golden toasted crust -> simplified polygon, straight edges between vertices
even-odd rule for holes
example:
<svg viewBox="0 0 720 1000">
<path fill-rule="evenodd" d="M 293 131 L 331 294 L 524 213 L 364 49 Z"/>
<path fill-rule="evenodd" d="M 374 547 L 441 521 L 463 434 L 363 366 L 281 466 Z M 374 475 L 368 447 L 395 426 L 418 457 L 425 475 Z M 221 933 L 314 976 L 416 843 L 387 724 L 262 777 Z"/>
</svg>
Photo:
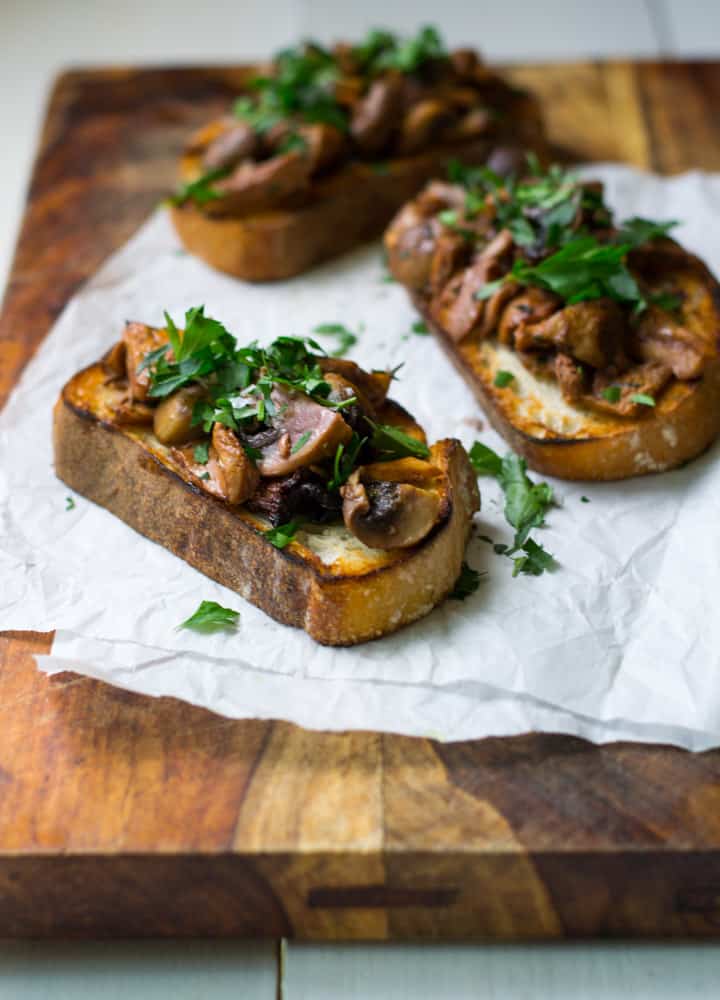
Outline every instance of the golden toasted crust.
<svg viewBox="0 0 720 1000">
<path fill-rule="evenodd" d="M 709 361 L 701 378 L 688 383 L 675 379 L 653 407 L 637 419 L 601 414 L 564 401 L 556 381 L 532 374 L 514 353 L 494 340 L 479 340 L 469 337 L 457 344 L 433 321 L 425 302 L 417 295 L 413 301 L 472 390 L 492 424 L 516 452 L 526 458 L 530 467 L 543 474 L 570 480 L 617 480 L 678 467 L 703 452 L 720 433 L 720 360 Z M 506 388 L 497 388 L 493 382 L 499 370 L 509 371 L 516 377 Z"/>
<path fill-rule="evenodd" d="M 485 162 L 499 140 L 483 139 L 460 145 L 431 150 L 416 156 L 392 160 L 382 164 L 350 162 L 330 175 L 313 182 L 310 191 L 311 202 L 293 209 L 265 211 L 254 215 L 218 217 L 209 215 L 190 203 L 170 209 L 172 221 L 185 248 L 214 268 L 249 281 L 277 280 L 293 276 L 379 235 L 401 205 L 416 194 L 426 181 L 445 172 L 448 161 L 457 158 L 469 164 Z M 190 179 L 198 173 L 196 157 L 185 157 L 182 169 L 183 178 Z M 538 126 L 538 135 L 526 143 L 542 153 L 542 142 Z"/>
<path fill-rule="evenodd" d="M 234 590 L 280 622 L 305 629 L 318 642 L 330 645 L 350 645 L 386 634 L 426 614 L 450 592 L 459 574 L 473 515 L 478 506 L 476 481 L 463 447 L 455 440 L 438 441 L 431 449 L 431 461 L 446 474 L 442 518 L 431 534 L 416 548 L 389 552 L 367 549 L 340 526 L 304 530 L 283 551 L 273 547 L 262 535 L 268 524 L 262 518 L 210 496 L 184 480 L 173 468 L 169 449 L 161 445 L 146 426 L 117 426 L 105 401 L 106 377 L 101 365 L 94 365 L 75 376 L 64 388 L 54 410 L 54 446 L 56 474 L 73 489 L 111 511 L 136 530 L 170 550 L 213 579 Z M 399 421 L 408 427 L 408 416 L 393 403 Z"/>
</svg>

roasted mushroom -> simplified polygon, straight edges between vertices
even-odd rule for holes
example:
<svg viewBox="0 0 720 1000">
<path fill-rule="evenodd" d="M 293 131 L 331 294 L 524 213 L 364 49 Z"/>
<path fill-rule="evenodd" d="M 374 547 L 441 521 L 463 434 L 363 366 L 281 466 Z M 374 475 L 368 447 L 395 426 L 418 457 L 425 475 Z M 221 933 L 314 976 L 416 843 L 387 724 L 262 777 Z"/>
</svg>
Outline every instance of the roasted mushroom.
<svg viewBox="0 0 720 1000">
<path fill-rule="evenodd" d="M 192 426 L 192 418 L 195 405 L 204 395 L 204 389 L 198 385 L 192 385 L 180 389 L 161 401 L 155 409 L 153 419 L 153 428 L 155 435 L 162 444 L 169 445 L 177 445 L 201 438 L 204 432 L 200 425 Z"/>
<path fill-rule="evenodd" d="M 253 157 L 259 147 L 259 139 L 257 134 L 250 125 L 244 122 L 238 122 L 229 125 L 227 129 L 221 132 L 207 147 L 203 156 L 203 166 L 208 170 L 231 167 L 243 160 Z"/>
<path fill-rule="evenodd" d="M 301 467 L 320 462 L 334 456 L 338 445 L 350 440 L 352 431 L 339 412 L 317 403 L 307 395 L 275 385 L 271 393 L 271 400 L 276 412 L 273 419 L 275 429 L 280 431 L 279 436 L 262 448 L 258 468 L 262 476 L 284 476 Z"/>
<path fill-rule="evenodd" d="M 150 386 L 150 374 L 147 368 L 142 371 L 138 371 L 147 354 L 168 343 L 168 336 L 165 330 L 151 327 L 145 324 L 134 322 L 128 322 L 124 328 L 123 340 L 126 346 L 126 364 L 130 399 L 136 401 L 143 401 L 147 398 Z"/>
<path fill-rule="evenodd" d="M 212 444 L 207 465 L 212 479 L 216 482 L 222 497 L 232 504 L 244 503 L 255 491 L 260 481 L 260 474 L 237 437 L 230 429 L 219 423 L 215 423 L 212 432 Z"/>
<path fill-rule="evenodd" d="M 400 459 L 360 467 L 355 470 L 341 490 L 343 501 L 343 518 L 346 528 L 368 547 L 388 550 L 411 547 L 425 538 L 437 522 L 441 512 L 441 503 L 437 487 L 438 470 L 429 463 L 415 459 Z"/>
<path fill-rule="evenodd" d="M 303 189 L 308 185 L 311 171 L 311 159 L 303 152 L 294 150 L 260 162 L 244 162 L 228 177 L 215 183 L 215 189 L 220 196 L 203 206 L 209 214 L 246 213 L 264 210 L 275 206 L 285 198 Z"/>
<path fill-rule="evenodd" d="M 362 151 L 369 153 L 375 153 L 381 151 L 397 128 L 399 117 L 402 111 L 404 93 L 403 80 L 400 74 L 392 73 L 371 83 L 368 92 L 357 104 L 351 121 L 351 135 Z"/>
</svg>

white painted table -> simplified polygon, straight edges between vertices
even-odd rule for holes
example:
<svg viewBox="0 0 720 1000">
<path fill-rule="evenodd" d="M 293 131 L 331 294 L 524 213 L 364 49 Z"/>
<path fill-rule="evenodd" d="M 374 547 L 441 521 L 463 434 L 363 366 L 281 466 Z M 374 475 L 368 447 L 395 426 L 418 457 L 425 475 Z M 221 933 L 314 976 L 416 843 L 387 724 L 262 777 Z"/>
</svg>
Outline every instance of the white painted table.
<svg viewBox="0 0 720 1000">
<path fill-rule="evenodd" d="M 272 5 L 255 0 L 124 0 L 0 0 L 0 117 L 3 139 L 0 173 L 0 288 L 5 282 L 46 92 L 55 73 L 71 64 L 233 62 L 264 56 L 301 36 L 356 37 L 372 26 L 384 25 L 408 31 L 423 23 L 437 23 L 451 44 L 477 44 L 491 59 L 509 61 L 622 56 L 720 56 L 720 0 L 551 0 L 508 3 L 459 0 L 403 0 L 392 5 L 375 0 L 350 5 L 339 0 L 274 0 Z M 458 1000 L 687 1000 L 720 995 L 720 949 L 699 945 L 592 944 L 528 946 L 431 946 L 287 945 L 281 964 L 275 944 L 219 942 L 37 943 L 0 943 L 0 1000 L 96 1000 L 230 1000 L 340 1000 L 408 1000 L 425 997 Z"/>
</svg>

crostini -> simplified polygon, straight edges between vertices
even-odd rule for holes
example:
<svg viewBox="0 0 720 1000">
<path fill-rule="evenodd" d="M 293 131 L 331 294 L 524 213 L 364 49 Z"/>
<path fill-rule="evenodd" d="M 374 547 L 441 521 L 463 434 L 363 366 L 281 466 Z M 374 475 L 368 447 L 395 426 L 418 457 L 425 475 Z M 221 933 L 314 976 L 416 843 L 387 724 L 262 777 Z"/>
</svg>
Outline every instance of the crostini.
<svg viewBox="0 0 720 1000">
<path fill-rule="evenodd" d="M 280 622 L 303 628 L 320 644 L 349 645 L 389 633 L 426 614 L 449 594 L 459 577 L 474 512 L 480 507 L 476 479 L 462 444 L 449 438 L 428 446 L 422 427 L 387 394 L 392 374 L 366 371 L 350 360 L 324 356 L 315 342 L 282 336 L 267 347 L 238 346 L 233 335 L 199 308 L 188 311 L 184 329 L 177 329 L 168 316 L 165 329 L 129 322 L 120 341 L 97 363 L 76 374 L 64 387 L 54 413 L 55 471 L 63 481 L 212 578 L 234 590 Z"/>
<path fill-rule="evenodd" d="M 472 389 L 496 430 L 539 472 L 571 480 L 612 480 L 675 468 L 701 453 L 720 434 L 720 286 L 705 264 L 668 236 L 675 223 L 657 223 L 635 217 L 616 225 L 598 182 L 582 181 L 557 167 L 544 172 L 531 156 L 527 176 L 505 179 L 487 169 L 451 165 L 449 182 L 432 181 L 417 198 L 401 208 L 384 237 L 390 273 L 408 289 L 411 299 Z"/>
<path fill-rule="evenodd" d="M 385 31 L 374 31 L 359 45 L 341 43 L 328 50 L 313 42 L 281 52 L 235 103 L 232 113 L 208 124 L 191 138 L 181 161 L 182 187 L 170 201 L 173 223 L 186 249 L 219 270 L 253 282 L 290 277 L 380 234 L 396 210 L 428 180 L 443 170 L 451 156 L 462 156 L 467 162 L 484 163 L 495 152 L 494 164 L 501 165 L 520 148 L 545 149 L 538 101 L 491 72 L 472 49 L 447 51 L 434 28 L 425 27 L 416 37 L 403 40 Z"/>
</svg>

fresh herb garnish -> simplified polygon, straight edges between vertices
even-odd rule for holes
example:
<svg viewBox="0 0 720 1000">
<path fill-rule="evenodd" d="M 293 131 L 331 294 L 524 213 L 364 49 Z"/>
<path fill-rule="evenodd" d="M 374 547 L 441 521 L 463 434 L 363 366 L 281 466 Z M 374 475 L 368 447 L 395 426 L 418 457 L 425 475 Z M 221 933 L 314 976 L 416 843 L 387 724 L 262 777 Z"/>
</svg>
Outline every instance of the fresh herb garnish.
<svg viewBox="0 0 720 1000">
<path fill-rule="evenodd" d="M 448 596 L 454 600 L 464 600 L 471 595 L 478 589 L 481 578 L 485 575 L 471 568 L 467 563 L 463 561 L 461 568 L 460 574 L 453 589 Z"/>
<path fill-rule="evenodd" d="M 200 464 L 207 464 L 209 457 L 209 442 L 201 442 L 194 447 L 193 452 L 193 456 L 196 462 Z"/>
<path fill-rule="evenodd" d="M 314 327 L 313 333 L 323 336 L 332 336 L 338 338 L 338 347 L 330 354 L 335 357 L 342 357 L 352 347 L 357 343 L 358 339 L 357 335 L 353 333 L 345 326 L 339 323 L 325 323 Z"/>
<path fill-rule="evenodd" d="M 283 549 L 293 540 L 300 525 L 299 520 L 291 520 L 290 522 L 271 528 L 264 532 L 264 537 L 275 547 L 279 549 Z"/>
<path fill-rule="evenodd" d="M 394 69 L 406 74 L 416 73 L 426 62 L 447 57 L 447 51 L 437 29 L 431 26 L 423 26 L 416 35 L 407 39 L 400 39 L 390 32 L 382 30 L 371 30 L 365 40 L 352 51 L 364 73 L 371 75 L 389 69 Z"/>
<path fill-rule="evenodd" d="M 382 455 L 383 459 L 387 460 L 411 456 L 421 459 L 429 459 L 430 452 L 428 446 L 423 442 L 405 433 L 397 427 L 390 425 L 376 424 L 369 420 L 367 421 L 372 428 L 371 446 Z"/>
<path fill-rule="evenodd" d="M 291 450 L 291 454 L 297 453 L 310 439 L 313 433 L 309 430 L 303 433 L 296 441 L 293 446 Z"/>
<path fill-rule="evenodd" d="M 213 186 L 214 182 L 227 176 L 230 172 L 230 167 L 219 167 L 206 172 L 195 179 L 180 186 L 176 193 L 168 199 L 171 204 L 178 206 L 183 205 L 186 201 L 191 201 L 198 205 L 202 205 L 222 197 L 222 193 L 216 190 Z"/>
<path fill-rule="evenodd" d="M 76 507 L 76 503 L 73 497 L 68 496 L 64 499 L 66 500 L 65 506 L 65 510 L 68 511 L 72 510 Z"/>
<path fill-rule="evenodd" d="M 425 322 L 421 321 L 417 321 L 412 324 L 411 328 L 412 332 L 418 335 L 425 336 L 430 335 L 430 331 L 428 327 Z"/>
<path fill-rule="evenodd" d="M 213 601 L 202 601 L 195 612 L 177 627 L 185 628 L 204 633 L 209 633 L 222 630 L 234 629 L 237 625 L 239 618 L 239 612 L 224 607 Z"/>
<path fill-rule="evenodd" d="M 352 472 L 361 449 L 368 439 L 361 437 L 354 431 L 348 444 L 340 443 L 337 447 L 333 463 L 333 474 L 327 485 L 328 490 L 332 492 L 338 490 L 348 479 Z"/>
<path fill-rule="evenodd" d="M 494 386 L 501 388 L 507 387 L 515 378 L 514 374 L 508 371 L 502 370 L 498 370 L 493 381 Z"/>
<path fill-rule="evenodd" d="M 590 502 L 589 498 L 583 495 L 580 498 L 581 502 L 585 503 L 589 503 Z"/>
<path fill-rule="evenodd" d="M 654 398 L 648 394 L 640 393 L 633 393 L 629 398 L 631 402 L 650 407 L 655 407 L 656 403 Z"/>
<path fill-rule="evenodd" d="M 490 448 L 480 442 L 475 442 L 469 453 L 470 461 L 478 475 L 491 475 L 497 479 L 505 495 L 505 517 L 515 530 L 513 543 L 511 547 L 500 544 L 494 546 L 496 552 L 514 559 L 514 576 L 520 574 L 539 575 L 554 564 L 553 557 L 543 549 L 540 544 L 529 538 L 530 531 L 545 524 L 545 513 L 553 502 L 552 488 L 546 483 L 533 483 L 527 475 L 525 460 L 510 451 L 502 458 Z M 517 557 L 518 552 L 524 553 Z"/>
<path fill-rule="evenodd" d="M 601 392 L 601 396 L 610 403 L 616 403 L 620 400 L 622 391 L 620 386 L 616 385 L 611 385 L 604 388 Z"/>
</svg>

